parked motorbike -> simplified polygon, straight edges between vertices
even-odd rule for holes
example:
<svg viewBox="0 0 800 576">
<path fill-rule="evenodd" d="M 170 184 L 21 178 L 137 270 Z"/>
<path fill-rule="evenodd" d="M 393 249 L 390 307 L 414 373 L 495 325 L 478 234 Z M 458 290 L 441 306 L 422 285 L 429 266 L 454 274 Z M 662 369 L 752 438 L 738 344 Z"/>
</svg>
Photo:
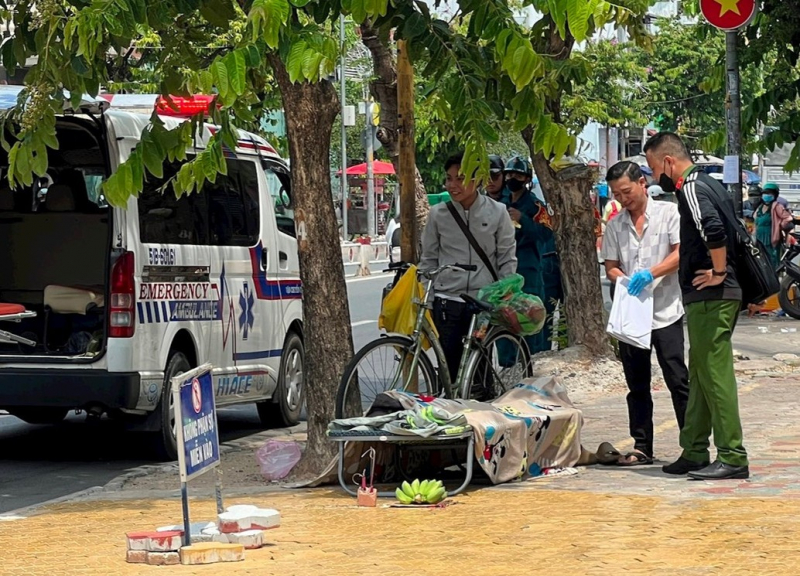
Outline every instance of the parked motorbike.
<svg viewBox="0 0 800 576">
<path fill-rule="evenodd" d="M 778 267 L 777 272 L 781 280 L 781 288 L 778 296 L 780 305 L 784 312 L 791 317 L 800 320 L 800 266 L 793 261 L 800 255 L 800 232 L 791 232 L 790 235 L 797 241 L 788 246 Z"/>
</svg>

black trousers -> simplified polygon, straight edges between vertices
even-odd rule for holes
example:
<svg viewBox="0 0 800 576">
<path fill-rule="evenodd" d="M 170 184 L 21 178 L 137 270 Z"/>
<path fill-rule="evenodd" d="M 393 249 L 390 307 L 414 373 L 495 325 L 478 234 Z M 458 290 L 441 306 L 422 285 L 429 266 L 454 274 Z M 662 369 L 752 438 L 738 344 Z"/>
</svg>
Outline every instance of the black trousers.
<svg viewBox="0 0 800 576">
<path fill-rule="evenodd" d="M 645 350 L 620 342 L 620 353 L 626 380 L 629 390 L 627 397 L 630 433 L 634 441 L 634 448 L 649 456 L 653 457 L 653 402 L 651 392 L 651 350 Z M 683 318 L 671 325 L 652 331 L 651 345 L 654 349 L 667 386 L 670 392 L 677 421 L 680 429 L 684 427 L 684 419 L 689 396 L 688 371 L 684 359 L 684 343 Z"/>
<path fill-rule="evenodd" d="M 447 299 L 435 298 L 433 309 L 433 317 L 434 323 L 439 333 L 439 339 L 445 354 L 451 382 L 455 382 L 458 372 L 464 345 L 463 341 L 468 332 L 472 316 L 465 303 Z"/>
</svg>

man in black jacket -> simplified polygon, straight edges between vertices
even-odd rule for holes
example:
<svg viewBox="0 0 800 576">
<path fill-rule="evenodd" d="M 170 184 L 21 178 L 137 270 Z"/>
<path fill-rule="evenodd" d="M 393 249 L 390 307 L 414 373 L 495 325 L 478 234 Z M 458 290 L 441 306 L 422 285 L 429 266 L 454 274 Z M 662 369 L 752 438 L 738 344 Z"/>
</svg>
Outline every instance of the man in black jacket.
<svg viewBox="0 0 800 576">
<path fill-rule="evenodd" d="M 728 203 L 733 212 L 731 196 L 717 181 L 695 167 L 683 142 L 675 133 L 661 132 L 650 139 L 644 147 L 647 161 L 664 192 L 676 191 L 681 219 L 679 276 L 684 301 L 690 346 L 689 359 L 690 395 L 680 441 L 683 453 L 676 462 L 663 467 L 664 472 L 672 474 L 687 474 L 696 480 L 741 479 L 749 477 L 748 459 L 743 444 L 731 339 L 741 307 L 742 291 L 736 277 L 736 234 L 734 224 L 726 219 L 720 207 Z M 718 459 L 709 466 L 709 438 L 713 430 Z"/>
</svg>

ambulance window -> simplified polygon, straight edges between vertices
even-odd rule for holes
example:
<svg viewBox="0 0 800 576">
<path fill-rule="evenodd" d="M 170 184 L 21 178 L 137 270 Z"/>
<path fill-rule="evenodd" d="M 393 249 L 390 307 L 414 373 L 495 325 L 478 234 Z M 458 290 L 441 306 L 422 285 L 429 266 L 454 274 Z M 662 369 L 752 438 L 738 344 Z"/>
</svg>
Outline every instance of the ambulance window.
<svg viewBox="0 0 800 576">
<path fill-rule="evenodd" d="M 251 247 L 257 244 L 259 236 L 259 192 L 257 172 L 257 164 L 247 160 L 227 159 L 228 175 L 219 175 L 214 183 L 206 183 L 202 192 L 208 196 L 210 212 L 210 241 L 211 245 L 244 246 Z"/>
<path fill-rule="evenodd" d="M 149 174 L 138 201 L 141 241 L 145 243 L 232 246 L 255 246 L 259 238 L 259 210 L 258 181 L 255 163 L 247 160 L 227 159 L 228 175 L 218 175 L 214 183 L 206 182 L 201 191 L 176 198 L 169 180 L 180 170 L 180 163 L 164 164 L 164 178 L 158 180 Z"/>
<path fill-rule="evenodd" d="M 141 241 L 145 243 L 195 245 L 205 245 L 209 242 L 208 203 L 206 195 L 195 193 L 176 198 L 169 180 L 176 175 L 181 163 L 164 164 L 164 178 L 159 179 L 148 174 L 138 201 Z"/>
</svg>

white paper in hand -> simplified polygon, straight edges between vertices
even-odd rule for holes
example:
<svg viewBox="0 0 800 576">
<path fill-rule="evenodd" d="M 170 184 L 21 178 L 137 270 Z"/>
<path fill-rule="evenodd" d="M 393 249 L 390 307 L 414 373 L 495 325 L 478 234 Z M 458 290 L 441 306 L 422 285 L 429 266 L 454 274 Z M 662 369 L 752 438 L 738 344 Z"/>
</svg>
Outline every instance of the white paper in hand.
<svg viewBox="0 0 800 576">
<path fill-rule="evenodd" d="M 653 298 L 651 290 L 645 289 L 636 297 L 630 295 L 628 291 L 629 278 L 623 277 L 617 279 L 615 294 L 610 315 L 607 331 L 610 335 L 623 342 L 642 349 L 650 349 L 653 317 Z"/>
</svg>

